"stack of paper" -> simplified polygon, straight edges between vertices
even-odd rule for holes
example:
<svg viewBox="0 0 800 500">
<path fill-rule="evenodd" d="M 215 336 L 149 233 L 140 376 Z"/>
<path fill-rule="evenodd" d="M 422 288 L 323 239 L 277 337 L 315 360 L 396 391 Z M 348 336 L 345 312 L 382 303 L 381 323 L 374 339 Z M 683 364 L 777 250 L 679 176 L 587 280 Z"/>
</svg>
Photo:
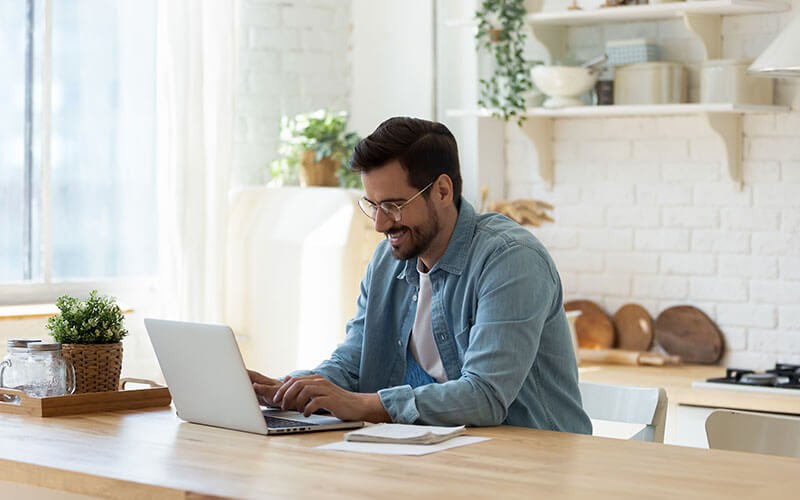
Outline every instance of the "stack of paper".
<svg viewBox="0 0 800 500">
<path fill-rule="evenodd" d="M 345 440 L 352 442 L 387 443 L 398 444 L 432 444 L 439 443 L 460 435 L 465 432 L 465 426 L 450 427 L 398 424 L 378 424 L 359 429 L 345 434 Z"/>
</svg>

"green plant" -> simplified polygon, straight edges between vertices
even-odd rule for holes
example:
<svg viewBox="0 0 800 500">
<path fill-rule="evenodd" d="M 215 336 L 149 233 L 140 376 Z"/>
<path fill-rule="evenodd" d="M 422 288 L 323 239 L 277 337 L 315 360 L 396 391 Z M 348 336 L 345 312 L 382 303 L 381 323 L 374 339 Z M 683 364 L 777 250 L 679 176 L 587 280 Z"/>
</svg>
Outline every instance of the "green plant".
<svg viewBox="0 0 800 500">
<path fill-rule="evenodd" d="M 344 111 L 334 112 L 329 110 L 321 109 L 311 113 L 299 114 L 291 118 L 285 116 L 281 119 L 279 152 L 280 158 L 272 162 L 270 166 L 272 177 L 278 184 L 298 184 L 299 169 L 303 152 L 309 150 L 314 152 L 315 162 L 329 157 L 339 165 L 338 170 L 340 185 L 347 187 L 361 187 L 360 176 L 349 169 L 348 160 L 361 138 L 354 132 L 346 132 L 348 114 Z"/>
<path fill-rule="evenodd" d="M 83 300 L 65 295 L 60 297 L 56 301 L 56 305 L 59 309 L 60 313 L 48 319 L 47 327 L 55 341 L 66 344 L 106 344 L 120 342 L 128 333 L 123 325 L 124 315 L 113 297 L 99 296 L 97 290 L 93 290 L 87 299 Z"/>
<path fill-rule="evenodd" d="M 478 30 L 476 36 L 479 50 L 485 50 L 493 56 L 495 65 L 493 74 L 487 79 L 480 79 L 479 106 L 491 109 L 494 116 L 500 117 L 507 121 L 514 117 L 519 125 L 525 120 L 525 94 L 531 91 L 533 86 L 530 74 L 531 63 L 522 56 L 527 35 L 524 30 L 526 10 L 523 0 L 483 0 L 475 15 L 478 21 Z"/>
</svg>

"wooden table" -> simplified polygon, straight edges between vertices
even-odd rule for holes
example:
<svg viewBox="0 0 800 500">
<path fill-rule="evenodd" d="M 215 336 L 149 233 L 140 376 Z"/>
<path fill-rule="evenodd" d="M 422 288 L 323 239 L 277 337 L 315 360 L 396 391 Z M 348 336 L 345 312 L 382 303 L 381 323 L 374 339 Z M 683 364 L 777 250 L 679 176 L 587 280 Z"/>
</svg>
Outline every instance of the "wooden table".
<svg viewBox="0 0 800 500">
<path fill-rule="evenodd" d="M 80 416 L 42 418 L 0 414 L 0 480 L 8 481 L 109 498 L 201 498 L 207 496 L 246 498 L 549 498 L 679 498 L 706 497 L 765 498 L 770 495 L 792 498 L 800 488 L 800 460 L 796 459 L 662 445 L 511 427 L 469 428 L 468 435 L 489 436 L 491 440 L 420 457 L 384 456 L 314 450 L 316 446 L 340 440 L 343 433 L 335 431 L 297 435 L 267 437 L 180 422 L 171 409 L 131 412 L 103 413 Z"/>
</svg>

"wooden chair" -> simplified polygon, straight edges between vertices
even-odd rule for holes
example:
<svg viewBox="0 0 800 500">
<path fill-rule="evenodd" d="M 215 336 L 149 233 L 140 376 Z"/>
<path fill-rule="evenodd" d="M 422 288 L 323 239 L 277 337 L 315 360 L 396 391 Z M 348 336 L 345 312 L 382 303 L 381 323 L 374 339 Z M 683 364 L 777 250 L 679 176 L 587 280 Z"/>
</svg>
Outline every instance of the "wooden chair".
<svg viewBox="0 0 800 500">
<path fill-rule="evenodd" d="M 800 457 L 800 418 L 795 417 L 730 410 L 715 410 L 707 417 L 705 425 L 707 438 L 710 448 L 794 457 Z"/>
<path fill-rule="evenodd" d="M 640 387 L 580 382 L 580 388 L 584 409 L 592 420 L 595 428 L 592 435 L 663 443 L 667 408 L 667 397 L 664 389 L 655 387 Z M 602 426 L 602 421 L 629 424 L 637 424 L 642 427 L 632 435 L 622 435 L 612 428 Z"/>
</svg>

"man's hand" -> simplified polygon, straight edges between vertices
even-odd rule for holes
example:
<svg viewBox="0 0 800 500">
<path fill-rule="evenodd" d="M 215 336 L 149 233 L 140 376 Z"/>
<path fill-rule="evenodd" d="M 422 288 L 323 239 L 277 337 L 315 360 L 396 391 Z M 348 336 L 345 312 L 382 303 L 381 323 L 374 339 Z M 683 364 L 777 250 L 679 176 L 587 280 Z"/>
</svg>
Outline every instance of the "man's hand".
<svg viewBox="0 0 800 500">
<path fill-rule="evenodd" d="M 260 404 L 268 406 L 277 406 L 277 403 L 273 402 L 275 393 L 281 387 L 282 381 L 267 377 L 253 370 L 248 370 L 248 374 L 257 397 Z"/>
<path fill-rule="evenodd" d="M 320 409 L 325 409 L 341 420 L 363 420 L 371 422 L 392 422 L 376 393 L 369 394 L 349 392 L 334 384 L 320 375 L 309 375 L 294 378 L 288 377 L 274 394 L 273 401 L 285 410 L 296 410 L 302 412 L 307 416 Z"/>
</svg>

